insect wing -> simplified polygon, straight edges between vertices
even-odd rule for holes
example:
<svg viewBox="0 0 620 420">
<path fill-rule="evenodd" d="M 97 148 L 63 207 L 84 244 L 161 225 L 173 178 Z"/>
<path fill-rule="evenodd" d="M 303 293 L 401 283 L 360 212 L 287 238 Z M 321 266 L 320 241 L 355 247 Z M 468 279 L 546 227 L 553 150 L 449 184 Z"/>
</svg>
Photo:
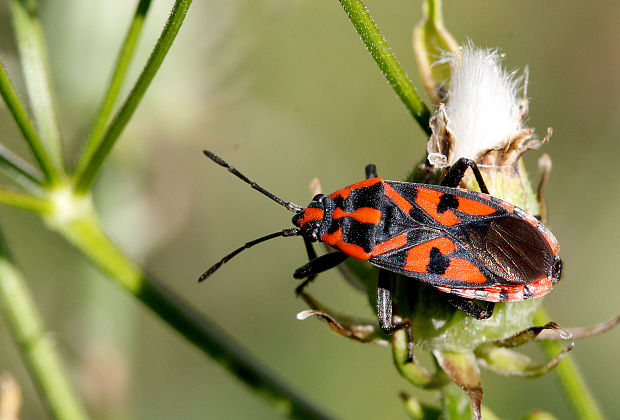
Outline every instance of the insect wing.
<svg viewBox="0 0 620 420">
<path fill-rule="evenodd" d="M 499 279 L 495 275 L 485 268 L 483 264 L 472 256 L 467 247 L 447 236 L 441 236 L 432 231 L 412 230 L 407 234 L 405 246 L 374 256 L 369 261 L 374 265 L 410 277 L 414 277 L 435 286 L 481 288 L 497 284 Z"/>
<path fill-rule="evenodd" d="M 502 217 L 468 224 L 463 226 L 461 230 L 462 243 L 470 250 L 473 257 L 482 262 L 487 269 L 499 277 L 504 284 L 525 284 L 533 282 L 545 276 L 552 276 L 554 264 L 556 260 L 556 255 L 539 230 L 527 221 L 514 215 L 507 215 Z"/>
<path fill-rule="evenodd" d="M 531 216 L 510 204 L 481 193 L 438 186 L 389 182 L 393 192 L 385 191 L 393 206 L 401 209 L 399 225 L 404 226 L 403 220 L 407 218 L 409 226 L 407 230 L 385 237 L 377 243 L 370 262 L 375 265 L 409 277 L 414 277 L 448 292 L 467 297 L 493 301 L 504 300 L 520 300 L 543 295 L 551 289 L 551 278 L 557 259 L 557 243 L 551 234 Z"/>
</svg>

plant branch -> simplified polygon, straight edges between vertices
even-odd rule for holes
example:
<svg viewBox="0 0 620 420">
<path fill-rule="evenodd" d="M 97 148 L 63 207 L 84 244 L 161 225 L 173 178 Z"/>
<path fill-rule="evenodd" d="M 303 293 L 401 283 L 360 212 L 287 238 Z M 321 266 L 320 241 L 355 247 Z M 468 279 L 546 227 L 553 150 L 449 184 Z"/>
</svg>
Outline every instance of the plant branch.
<svg viewBox="0 0 620 420">
<path fill-rule="evenodd" d="M 389 48 L 383 36 L 378 29 L 364 4 L 361 0 L 339 0 L 366 47 L 378 65 L 387 80 L 396 92 L 411 114 L 425 132 L 429 135 L 431 134 L 429 123 L 430 114 L 428 109 L 421 100 L 411 82 Z"/>
<path fill-rule="evenodd" d="M 55 350 L 55 343 L 45 331 L 42 322 L 32 298 L 20 273 L 14 264 L 8 252 L 4 239 L 0 234 L 0 305 L 13 335 L 32 378 L 37 385 L 42 397 L 54 418 L 68 420 L 86 419 L 87 415 L 79 401 L 74 394 L 68 379 L 62 368 L 60 360 Z"/>
<path fill-rule="evenodd" d="M 0 168 L 7 176 L 27 190 L 33 193 L 37 193 L 40 192 L 42 184 L 41 178 L 42 174 L 26 162 L 6 148 L 0 143 Z"/>
<path fill-rule="evenodd" d="M 554 370 L 566 395 L 568 400 L 572 405 L 575 412 L 581 420 L 602 420 L 604 417 L 584 380 L 581 375 L 577 366 L 570 355 L 566 355 Z M 549 357 L 553 357 L 562 351 L 562 345 L 555 341 L 541 341 L 540 343 L 544 351 Z M 542 306 L 535 315 L 534 318 L 535 325 L 544 325 L 549 322 L 549 317 Z"/>
<path fill-rule="evenodd" d="M 25 193 L 0 189 L 0 204 L 3 204 L 35 212 L 42 215 L 49 214 L 52 210 L 52 204 L 46 199 Z"/>
<path fill-rule="evenodd" d="M 49 68 L 47 56 L 47 51 L 42 28 L 38 14 L 38 4 L 36 0 L 10 0 L 18 49 L 19 49 L 24 76 L 34 118 L 38 127 L 38 131 L 50 161 L 55 170 L 52 174 L 56 175 L 63 172 L 62 154 L 59 130 L 57 125 L 51 83 L 49 77 Z M 56 181 L 57 177 L 52 177 L 51 181 Z"/>
<path fill-rule="evenodd" d="M 117 249 L 101 229 L 98 221 L 90 206 L 79 205 L 71 207 L 83 209 L 74 219 L 49 217 L 49 225 L 57 230 L 96 266 L 108 275 L 127 292 L 137 298 L 159 317 L 197 347 L 216 361 L 243 382 L 280 409 L 284 408 L 285 414 L 291 417 L 307 419 L 325 419 L 330 418 L 305 401 L 287 386 L 274 377 L 235 342 L 221 329 L 162 284 L 144 274 L 139 268 Z M 82 200 L 90 196 L 78 195 L 75 199 Z"/>
<path fill-rule="evenodd" d="M 94 150 L 88 149 L 80 159 L 76 172 L 76 192 L 85 193 L 90 188 L 104 161 L 135 111 L 144 94 L 154 77 L 177 35 L 187 13 L 192 0 L 176 0 L 171 13 L 157 43 L 135 85 L 119 111 L 115 116 L 98 146 Z"/>
<path fill-rule="evenodd" d="M 135 12 L 120 50 L 112 76 L 105 96 L 100 107 L 90 133 L 85 143 L 82 155 L 82 160 L 92 156 L 101 142 L 105 131 L 105 127 L 113 110 L 114 105 L 119 94 L 134 54 L 138 39 L 140 35 L 146 15 L 150 7 L 151 0 L 140 0 L 136 8 Z"/>
<path fill-rule="evenodd" d="M 59 178 L 56 168 L 48 155 L 44 146 L 37 132 L 31 122 L 27 112 L 11 82 L 11 81 L 1 60 L 0 61 L 0 93 L 19 128 L 31 151 L 38 163 L 45 176 L 47 181 L 53 184 L 57 182 Z M 15 165 L 14 169 L 36 182 L 34 176 L 31 178 L 26 172 L 23 165 Z M 16 162 L 6 153 L 1 154 L 6 157 L 7 163 Z"/>
</svg>

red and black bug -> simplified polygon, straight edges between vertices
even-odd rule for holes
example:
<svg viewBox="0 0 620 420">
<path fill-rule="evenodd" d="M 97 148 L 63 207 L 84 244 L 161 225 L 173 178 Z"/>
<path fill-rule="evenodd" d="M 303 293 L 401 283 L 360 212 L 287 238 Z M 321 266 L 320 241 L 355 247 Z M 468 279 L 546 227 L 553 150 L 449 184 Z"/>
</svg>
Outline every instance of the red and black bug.
<svg viewBox="0 0 620 420">
<path fill-rule="evenodd" d="M 310 261 L 295 271 L 294 278 L 306 280 L 296 289 L 298 293 L 319 273 L 336 266 L 349 257 L 367 261 L 380 268 L 377 301 L 380 327 L 388 333 L 407 325 L 407 321 L 399 323 L 393 323 L 390 272 L 417 279 L 446 293 L 447 301 L 477 319 L 485 319 L 492 315 L 495 302 L 524 300 L 544 296 L 560 278 L 562 264 L 558 255 L 558 244 L 554 236 L 536 218 L 510 203 L 490 196 L 478 167 L 472 160 L 461 158 L 447 172 L 440 185 L 419 184 L 384 180 L 377 177 L 375 165 L 366 166 L 366 179 L 327 195 L 317 194 L 306 208 L 282 200 L 253 182 L 213 153 L 205 151 L 205 155 L 263 194 L 296 213 L 291 220 L 296 227 L 271 234 L 247 243 L 222 259 L 199 278 L 201 282 L 239 252 L 266 240 L 281 236 L 303 236 Z M 482 193 L 457 188 L 468 167 L 472 169 Z M 318 240 L 337 250 L 318 257 L 311 244 Z M 487 301 L 487 307 L 478 306 L 474 300 Z"/>
</svg>

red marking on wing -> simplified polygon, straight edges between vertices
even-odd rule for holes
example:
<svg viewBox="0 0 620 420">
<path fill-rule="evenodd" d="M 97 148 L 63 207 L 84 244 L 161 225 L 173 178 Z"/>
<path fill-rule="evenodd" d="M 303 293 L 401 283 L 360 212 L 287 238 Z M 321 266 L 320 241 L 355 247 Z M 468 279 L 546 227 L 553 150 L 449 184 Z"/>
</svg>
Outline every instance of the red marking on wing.
<svg viewBox="0 0 620 420">
<path fill-rule="evenodd" d="M 528 213 L 523 214 L 521 217 L 533 226 L 536 227 L 539 223 L 539 221 L 533 216 Z"/>
<path fill-rule="evenodd" d="M 299 227 L 302 228 L 308 222 L 322 219 L 324 216 L 324 210 L 317 208 L 309 207 L 305 209 L 304 208 L 302 217 L 299 221 Z"/>
<path fill-rule="evenodd" d="M 373 178 L 364 180 L 351 185 L 336 191 L 330 195 L 330 199 L 335 199 L 338 197 L 344 199 L 348 198 L 352 190 L 368 187 L 372 186 L 378 183 L 384 181 L 380 178 Z"/>
<path fill-rule="evenodd" d="M 477 266 L 464 259 L 452 258 L 450 260 L 450 264 L 443 275 L 443 276 L 454 280 L 472 283 L 483 283 L 487 281 L 487 277 L 483 274 Z"/>
<path fill-rule="evenodd" d="M 546 276 L 544 276 L 533 282 L 528 283 L 527 286 L 529 290 L 532 294 L 532 298 L 540 297 L 548 293 L 552 289 L 552 284 L 550 278 Z M 510 301 L 510 292 L 508 292 L 509 298 Z"/>
<path fill-rule="evenodd" d="M 482 289 L 485 297 L 482 300 L 493 302 L 499 302 L 501 299 L 500 292 L 501 294 L 502 289 L 498 287 L 495 287 L 491 286 L 493 287 L 488 287 L 484 289 Z"/>
<path fill-rule="evenodd" d="M 524 291 L 525 285 L 496 285 L 482 288 L 470 288 L 443 286 L 438 286 L 437 289 L 444 292 L 458 295 L 467 298 L 473 298 L 491 302 L 508 301 L 520 301 L 524 300 Z M 531 298 L 537 298 L 546 295 L 552 288 L 552 283 L 549 277 L 543 276 L 537 280 L 527 284 L 528 289 L 531 294 Z M 501 295 L 502 291 L 506 294 L 503 299 Z"/>
<path fill-rule="evenodd" d="M 371 257 L 374 257 L 401 247 L 405 246 L 407 243 L 407 232 L 403 233 L 383 242 L 376 245 L 371 254 Z"/>
<path fill-rule="evenodd" d="M 437 207 L 443 194 L 442 192 L 426 188 L 418 187 L 415 202 L 424 211 L 435 220 L 445 226 L 452 226 L 461 222 L 461 221 L 450 209 L 440 214 L 437 210 Z"/>
<path fill-rule="evenodd" d="M 385 183 L 384 188 L 384 195 L 398 206 L 404 213 L 408 215 L 413 206 L 412 204 L 401 195 L 393 188 L 389 184 Z"/>
<path fill-rule="evenodd" d="M 339 219 L 343 217 L 351 217 L 357 221 L 361 223 L 365 223 L 379 225 L 381 218 L 381 211 L 377 209 L 370 207 L 364 207 L 351 212 L 346 212 L 339 208 L 337 208 L 333 211 L 332 216 L 334 220 Z"/>
<path fill-rule="evenodd" d="M 430 253 L 432 248 L 436 248 L 444 255 L 448 254 L 456 250 L 456 246 L 452 241 L 447 238 L 437 238 L 413 247 L 408 251 L 406 262 L 403 268 L 404 270 L 412 272 L 425 273 L 427 272 L 427 267 L 430 262 Z"/>
<path fill-rule="evenodd" d="M 508 202 L 502 201 L 498 203 L 498 204 L 503 207 L 511 213 L 514 213 L 514 210 L 515 206 Z"/>
<path fill-rule="evenodd" d="M 339 249 L 346 254 L 354 258 L 361 260 L 368 260 L 371 254 L 364 251 L 363 248 L 357 245 L 348 243 L 343 240 L 341 227 L 338 230 L 331 234 L 329 233 L 324 234 L 321 238 L 321 241 L 335 247 Z"/>
<path fill-rule="evenodd" d="M 474 299 L 476 291 L 475 289 L 460 289 L 463 291 L 461 295 L 462 296 L 469 299 Z"/>
<path fill-rule="evenodd" d="M 559 249 L 559 245 L 556 238 L 555 238 L 551 232 L 547 230 L 543 235 L 550 246 L 551 249 L 554 255 L 557 255 Z"/>
<path fill-rule="evenodd" d="M 467 214 L 474 215 L 485 216 L 490 215 L 496 212 L 495 208 L 488 205 L 475 200 L 470 199 L 458 196 L 458 205 L 457 210 Z"/>
</svg>

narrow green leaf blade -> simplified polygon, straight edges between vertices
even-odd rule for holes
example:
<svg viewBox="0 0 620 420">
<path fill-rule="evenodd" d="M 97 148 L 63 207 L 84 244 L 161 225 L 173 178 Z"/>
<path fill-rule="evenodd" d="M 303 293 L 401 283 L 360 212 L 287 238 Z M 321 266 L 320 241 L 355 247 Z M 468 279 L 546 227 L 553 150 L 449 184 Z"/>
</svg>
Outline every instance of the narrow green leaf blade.
<svg viewBox="0 0 620 420">
<path fill-rule="evenodd" d="M 10 0 L 11 9 L 13 16 L 14 27 L 24 75 L 32 110 L 41 139 L 52 163 L 58 172 L 62 172 L 63 164 L 59 129 L 58 128 L 49 71 L 47 52 L 42 26 L 38 14 L 38 4 L 36 0 Z"/>
<path fill-rule="evenodd" d="M 85 193 L 90 188 L 104 161 L 140 103 L 146 91 L 160 67 L 182 25 L 192 0 L 176 0 L 168 20 L 157 43 L 136 83 L 121 108 L 112 121 L 99 145 L 92 151 L 92 155 L 87 155 L 82 158 L 79 165 L 76 169 L 76 192 Z"/>
<path fill-rule="evenodd" d="M 83 162 L 91 158 L 100 144 L 105 132 L 105 129 L 125 79 L 137 45 L 138 39 L 141 33 L 146 15 L 150 7 L 151 0 L 141 0 L 138 4 L 119 53 L 117 60 L 107 91 L 97 114 L 90 133 L 85 142 L 83 152 L 80 158 Z M 79 167 L 85 165 L 81 161 L 77 166 Z"/>
</svg>

